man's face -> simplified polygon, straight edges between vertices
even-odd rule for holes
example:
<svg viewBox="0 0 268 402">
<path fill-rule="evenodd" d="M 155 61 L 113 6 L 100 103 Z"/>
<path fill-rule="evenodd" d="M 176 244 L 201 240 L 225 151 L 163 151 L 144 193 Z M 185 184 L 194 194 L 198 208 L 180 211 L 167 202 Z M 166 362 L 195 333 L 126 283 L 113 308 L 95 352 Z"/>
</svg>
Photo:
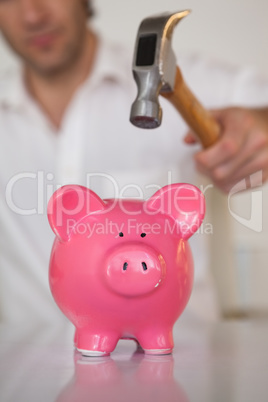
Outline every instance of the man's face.
<svg viewBox="0 0 268 402">
<path fill-rule="evenodd" d="M 86 0 L 0 0 L 0 29 L 7 41 L 13 49 L 26 63 L 30 67 L 40 74 L 52 74 L 63 69 L 75 60 L 85 40 L 87 19 Z"/>
</svg>

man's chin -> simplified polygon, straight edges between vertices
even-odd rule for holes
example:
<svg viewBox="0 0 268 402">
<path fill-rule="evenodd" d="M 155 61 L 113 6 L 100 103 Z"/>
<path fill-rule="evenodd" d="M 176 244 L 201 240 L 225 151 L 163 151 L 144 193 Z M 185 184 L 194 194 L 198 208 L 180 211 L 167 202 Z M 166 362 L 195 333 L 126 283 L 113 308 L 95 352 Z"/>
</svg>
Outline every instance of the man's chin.
<svg viewBox="0 0 268 402">
<path fill-rule="evenodd" d="M 52 77 L 62 73 L 67 70 L 68 66 L 67 62 L 65 61 L 59 60 L 55 60 L 55 56 L 50 62 L 49 58 L 43 59 L 42 58 L 37 60 L 26 60 L 26 64 L 28 72 L 31 72 L 37 75 L 45 77 Z"/>
</svg>

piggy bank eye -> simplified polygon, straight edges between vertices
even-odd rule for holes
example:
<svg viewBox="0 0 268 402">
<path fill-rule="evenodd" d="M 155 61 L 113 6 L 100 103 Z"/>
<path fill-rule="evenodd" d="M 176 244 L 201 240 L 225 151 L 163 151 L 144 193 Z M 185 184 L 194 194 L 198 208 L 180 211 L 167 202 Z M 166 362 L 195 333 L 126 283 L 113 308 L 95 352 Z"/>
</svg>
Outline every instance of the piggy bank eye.
<svg viewBox="0 0 268 402">
<path fill-rule="evenodd" d="M 146 233 L 141 233 L 141 237 L 143 238 L 146 237 Z"/>
<path fill-rule="evenodd" d="M 119 237 L 124 237 L 124 236 L 123 232 L 120 232 L 119 235 Z"/>
</svg>

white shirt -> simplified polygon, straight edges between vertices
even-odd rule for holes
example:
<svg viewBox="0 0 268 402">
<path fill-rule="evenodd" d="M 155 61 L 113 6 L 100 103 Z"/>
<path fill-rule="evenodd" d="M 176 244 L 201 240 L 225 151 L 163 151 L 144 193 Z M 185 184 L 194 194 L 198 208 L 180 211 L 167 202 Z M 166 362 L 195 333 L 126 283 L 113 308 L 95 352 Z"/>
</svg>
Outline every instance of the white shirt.
<svg viewBox="0 0 268 402">
<path fill-rule="evenodd" d="M 160 99 L 163 109 L 163 121 L 160 128 L 153 130 L 140 130 L 129 123 L 130 108 L 137 92 L 131 71 L 131 57 L 120 48 L 101 42 L 92 74 L 77 91 L 65 114 L 60 130 L 56 132 L 51 123 L 25 89 L 21 68 L 6 72 L 0 81 L 0 135 L 1 139 L 0 156 L 0 185 L 1 189 L 0 210 L 0 305 L 1 319 L 8 322 L 47 321 L 64 320 L 52 298 L 48 284 L 48 269 L 50 252 L 54 236 L 48 224 L 46 213 L 47 201 L 58 186 L 68 183 L 74 183 L 88 186 L 102 197 L 139 197 L 146 198 L 168 182 L 190 182 L 198 186 L 205 184 L 204 179 L 195 173 L 191 155 L 200 146 L 188 147 L 181 140 L 187 128 L 179 115 L 165 99 Z M 268 84 L 256 76 L 254 72 L 247 70 L 240 71 L 236 69 L 208 63 L 196 56 L 188 57 L 182 56 L 179 61 L 185 80 L 206 108 L 230 105 L 263 106 L 268 104 Z M 205 236 L 196 234 L 192 240 L 196 270 L 196 283 L 204 281 L 208 278 L 207 265 L 208 248 Z"/>
</svg>

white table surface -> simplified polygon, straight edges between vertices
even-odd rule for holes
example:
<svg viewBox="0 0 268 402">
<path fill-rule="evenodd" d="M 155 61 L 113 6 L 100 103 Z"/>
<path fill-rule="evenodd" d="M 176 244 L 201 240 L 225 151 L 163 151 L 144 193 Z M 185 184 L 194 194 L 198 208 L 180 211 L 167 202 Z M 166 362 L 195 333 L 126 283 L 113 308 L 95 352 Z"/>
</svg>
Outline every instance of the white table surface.
<svg viewBox="0 0 268 402">
<path fill-rule="evenodd" d="M 134 341 L 120 341 L 116 349 L 108 358 L 84 358 L 72 349 L 72 334 L 49 325 L 37 328 L 30 328 L 26 324 L 20 327 L 0 326 L 0 402 L 68 402 L 101 401 L 130 402 L 134 401 L 189 402 L 268 402 L 268 321 L 201 323 L 186 322 L 179 320 L 174 328 L 175 348 L 172 356 L 155 356 L 147 357 L 142 353 L 135 352 L 136 348 Z"/>
</svg>

